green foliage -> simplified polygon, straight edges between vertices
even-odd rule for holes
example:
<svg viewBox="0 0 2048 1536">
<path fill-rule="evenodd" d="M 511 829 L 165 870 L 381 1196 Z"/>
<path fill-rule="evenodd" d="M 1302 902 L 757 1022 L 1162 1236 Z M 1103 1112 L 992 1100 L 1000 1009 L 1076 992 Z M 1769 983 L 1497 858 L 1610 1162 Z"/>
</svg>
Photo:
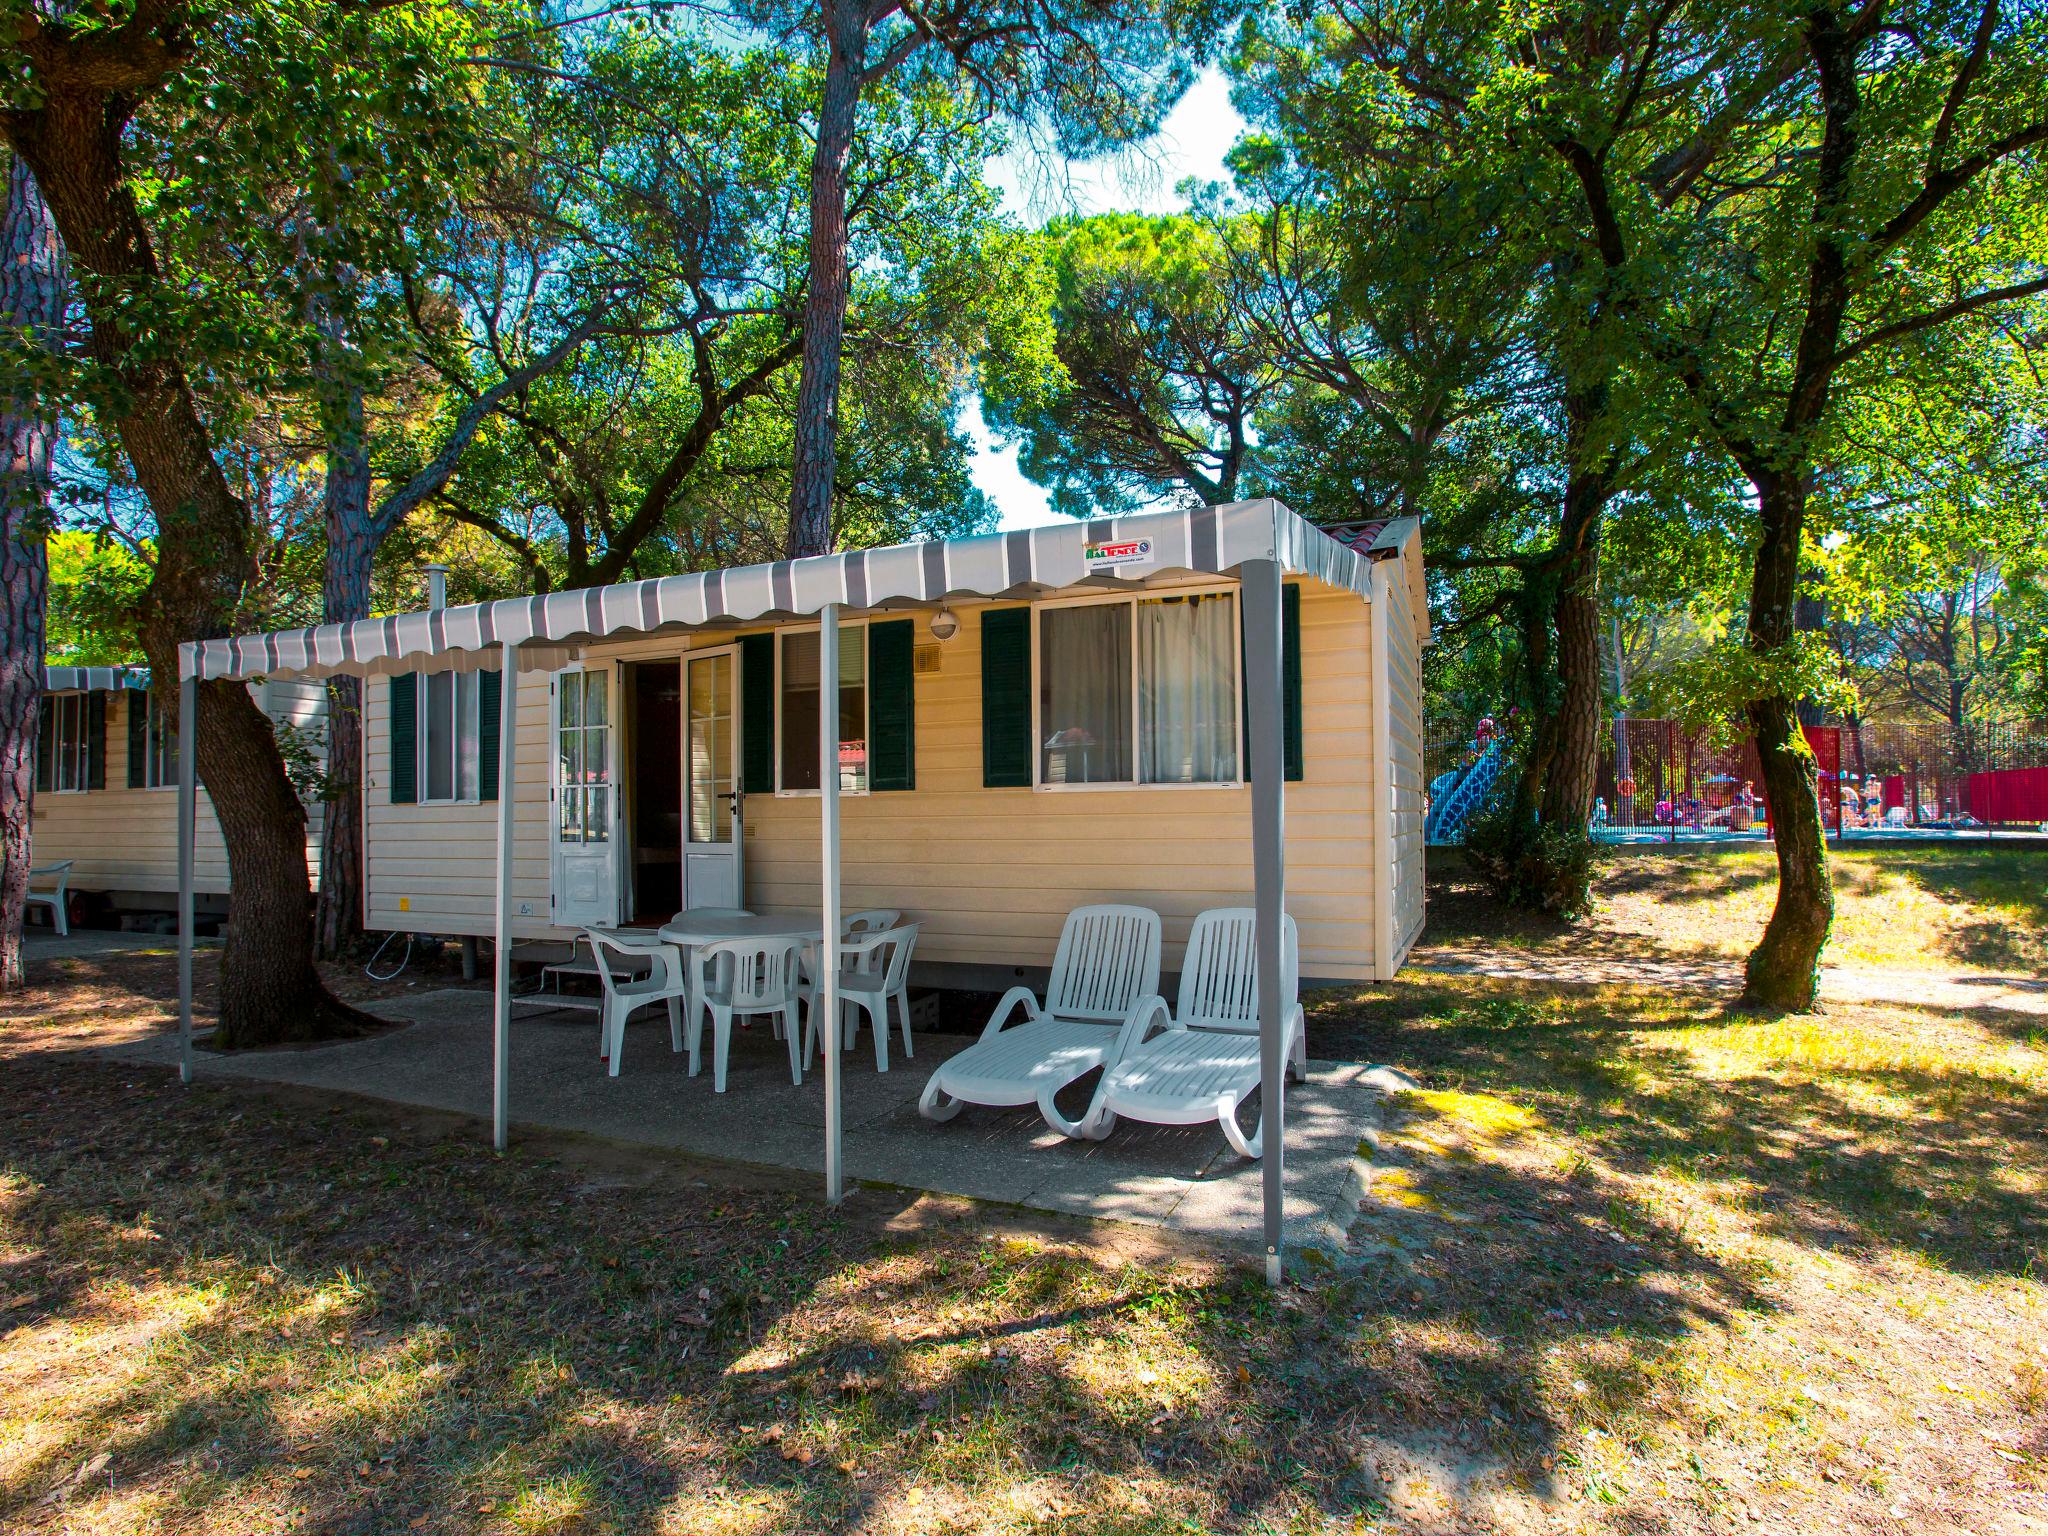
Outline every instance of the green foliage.
<svg viewBox="0 0 2048 1536">
<path fill-rule="evenodd" d="M 1176 216 L 1106 215 L 1054 220 L 1031 244 L 1050 291 L 1051 357 L 1040 355 L 1041 333 L 1023 333 L 1032 350 L 1023 359 L 1004 358 L 985 374 L 983 411 L 998 435 L 1022 439 L 1021 467 L 1051 491 L 1054 508 L 1073 517 L 1134 510 L 1164 497 L 1183 497 L 1211 503 L 1240 499 L 1256 411 L 1276 381 L 1268 350 L 1231 289 L 1234 245 L 1252 238 L 1250 226 Z"/>
<path fill-rule="evenodd" d="M 151 578 L 151 566 L 113 538 L 61 531 L 51 535 L 47 543 L 49 565 L 46 654 L 50 664 L 90 666 L 138 664 L 143 660 L 137 626 L 141 601 Z"/>
<path fill-rule="evenodd" d="M 1510 906 L 1575 920 L 1584 915 L 1589 904 L 1595 848 L 1583 824 L 1563 825 L 1541 822 L 1513 791 L 1522 767 L 1516 755 L 1503 768 L 1498 790 L 1466 826 L 1465 857 L 1497 899 Z"/>
</svg>

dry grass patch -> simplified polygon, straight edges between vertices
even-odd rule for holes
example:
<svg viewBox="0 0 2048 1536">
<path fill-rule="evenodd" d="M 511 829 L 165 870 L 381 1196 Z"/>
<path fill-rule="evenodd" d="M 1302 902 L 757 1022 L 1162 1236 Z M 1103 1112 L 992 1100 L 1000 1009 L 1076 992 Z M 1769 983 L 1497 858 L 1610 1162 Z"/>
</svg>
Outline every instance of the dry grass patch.
<svg viewBox="0 0 2048 1536">
<path fill-rule="evenodd" d="M 1839 1007 L 1814 1020 L 1766 1020 L 1720 1013 L 1709 1001 L 1620 989 L 1549 996 L 1527 985 L 1477 980 L 1398 986 L 1321 1004 L 1310 1019 L 1313 1049 L 1402 1062 L 1426 1084 L 1396 1104 L 1358 1242 L 1382 1288 L 1411 1288 L 1437 1353 L 1488 1354 L 1487 1387 L 1549 1420 L 1552 1446 L 1544 1463 L 1593 1524 L 1690 1529 L 1736 1520 L 1795 1528 L 2031 1529 L 2048 1514 L 2048 1442 L 2041 1433 L 2048 1240 L 2048 1052 L 1998 1021 L 1904 1008 Z"/>
</svg>

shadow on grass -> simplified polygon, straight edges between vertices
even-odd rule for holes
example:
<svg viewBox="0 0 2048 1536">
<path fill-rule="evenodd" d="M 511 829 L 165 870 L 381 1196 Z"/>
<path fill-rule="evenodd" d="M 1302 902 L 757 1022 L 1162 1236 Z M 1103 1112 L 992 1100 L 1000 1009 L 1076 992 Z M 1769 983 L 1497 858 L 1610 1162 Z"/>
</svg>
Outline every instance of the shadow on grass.
<svg viewBox="0 0 2048 1536">
<path fill-rule="evenodd" d="M 1812 1247 L 1899 1248 L 1966 1275 L 2036 1273 L 2048 1248 L 2048 1214 L 2032 1187 L 2047 1161 L 2041 1141 L 2048 1096 L 2034 1081 L 1982 1055 L 1914 1044 L 1978 1017 L 1890 1004 L 1873 1024 L 1766 1019 L 1724 1011 L 1710 998 L 1610 990 L 1597 995 L 1550 997 L 1505 983 L 1403 985 L 1318 1004 L 1309 1021 L 1312 1053 L 1397 1063 L 1432 1087 L 1477 1090 L 1523 1107 L 1627 1172 L 1679 1175 L 1748 1205 L 1766 1229 Z M 2003 1015 L 1997 1033 L 2020 1034 Z"/>
<path fill-rule="evenodd" d="M 1652 1390 L 1662 1342 L 1759 1304 L 1744 1282 L 1608 1189 L 1555 1174 L 1484 1174 L 1471 1196 L 1503 1219 L 1458 1227 L 1458 1244 L 1361 1281 L 1276 1298 L 1247 1268 L 1176 1249 L 1136 1256 L 1086 1229 L 958 1204 L 958 1217 L 902 1230 L 902 1199 L 873 1192 L 837 1213 L 794 1191 L 734 1186 L 680 1163 L 625 1182 L 526 1149 L 493 1158 L 472 1123 L 251 1086 L 181 1089 L 134 1067 L 30 1059 L 0 1080 L 0 1295 L 15 1299 L 0 1383 L 55 1382 L 28 1417 L 34 1432 L 0 1482 L 0 1523 L 19 1530 L 69 1528 L 106 1502 L 103 1523 L 123 1528 L 242 1529 L 269 1512 L 308 1532 L 456 1530 L 858 1529 L 902 1508 L 911 1488 L 996 1509 L 1017 1489 L 1021 1529 L 1039 1498 L 1066 1499 L 1074 1530 L 1248 1529 L 1307 1515 L 1369 1515 L 1400 1495 L 1362 1445 L 1407 1446 L 1461 1500 L 1546 1489 L 1568 1432 L 1545 1351 L 1563 1339 L 1601 1339 L 1614 1365 L 1595 1389 L 1620 1403 Z M 1601 1104 L 1626 1090 L 1595 1062 L 1581 1073 Z M 111 1459 L 79 1487 L 66 1479 L 100 1451 Z"/>
</svg>

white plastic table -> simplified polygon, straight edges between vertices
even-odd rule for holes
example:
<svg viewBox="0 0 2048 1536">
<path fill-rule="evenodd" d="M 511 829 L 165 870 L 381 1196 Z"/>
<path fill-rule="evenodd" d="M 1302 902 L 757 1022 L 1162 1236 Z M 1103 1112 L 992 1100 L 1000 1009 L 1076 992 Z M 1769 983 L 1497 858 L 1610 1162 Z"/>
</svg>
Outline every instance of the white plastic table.
<svg viewBox="0 0 2048 1536">
<path fill-rule="evenodd" d="M 686 910 L 658 930 L 662 940 L 687 948 L 734 938 L 796 938 L 818 943 L 822 937 L 822 923 L 814 913 L 698 916 Z"/>
<path fill-rule="evenodd" d="M 822 942 L 822 923 L 816 913 L 732 915 L 697 915 L 686 909 L 658 930 L 661 939 L 687 951 L 691 948 L 728 939 L 747 938 L 771 939 L 790 938 L 816 945 Z M 698 1011 L 694 968 L 686 965 L 689 987 L 686 1003 L 686 1027 L 694 1027 Z"/>
</svg>

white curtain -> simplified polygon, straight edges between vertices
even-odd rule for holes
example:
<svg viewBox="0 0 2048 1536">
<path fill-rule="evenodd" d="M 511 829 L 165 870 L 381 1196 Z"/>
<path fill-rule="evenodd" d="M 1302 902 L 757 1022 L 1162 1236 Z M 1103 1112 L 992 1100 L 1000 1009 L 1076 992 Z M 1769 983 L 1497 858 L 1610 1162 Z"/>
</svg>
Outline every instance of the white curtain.
<svg viewBox="0 0 2048 1536">
<path fill-rule="evenodd" d="M 1041 781 L 1046 784 L 1124 782 L 1132 780 L 1130 702 L 1131 630 L 1129 605 L 1116 604 L 1043 609 L 1040 616 L 1040 695 Z"/>
<path fill-rule="evenodd" d="M 1229 781 L 1238 778 L 1236 633 L 1232 596 L 1219 594 L 1138 603 L 1138 729 L 1142 781 L 1152 783 L 1199 783 Z"/>
</svg>

